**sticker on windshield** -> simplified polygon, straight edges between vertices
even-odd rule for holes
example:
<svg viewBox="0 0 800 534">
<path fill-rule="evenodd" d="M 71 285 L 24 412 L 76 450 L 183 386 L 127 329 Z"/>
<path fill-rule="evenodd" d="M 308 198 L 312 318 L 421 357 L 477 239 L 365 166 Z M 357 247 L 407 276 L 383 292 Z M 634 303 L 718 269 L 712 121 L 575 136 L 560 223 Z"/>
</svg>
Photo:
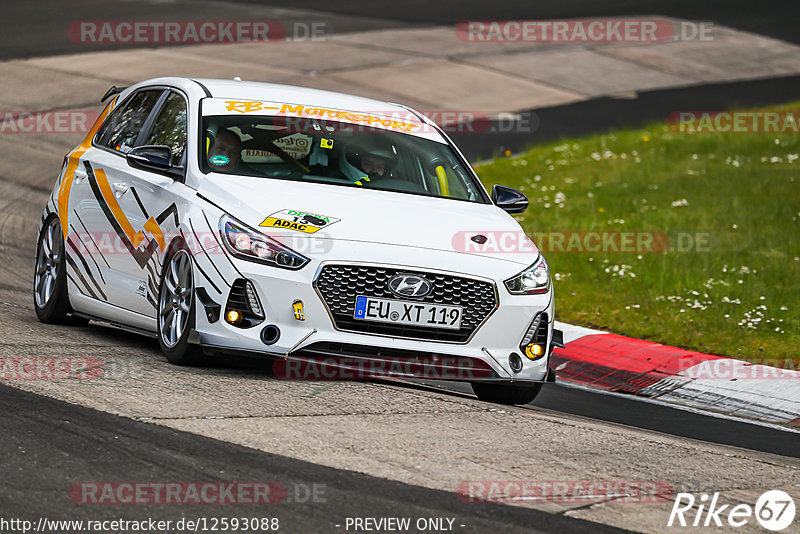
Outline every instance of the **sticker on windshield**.
<svg viewBox="0 0 800 534">
<path fill-rule="evenodd" d="M 209 158 L 209 162 L 213 165 L 222 166 L 229 164 L 230 160 L 227 156 L 221 155 L 213 155 Z"/>
<path fill-rule="evenodd" d="M 282 150 L 293 159 L 298 160 L 305 158 L 310 154 L 312 146 L 313 137 L 299 133 L 290 135 L 278 138 L 273 141 L 273 144 Z M 255 149 L 250 148 L 242 150 L 242 161 L 246 163 L 258 164 L 269 163 L 283 163 L 284 161 L 280 156 L 266 149 Z"/>
<path fill-rule="evenodd" d="M 268 216 L 259 226 L 263 227 L 280 228 L 285 228 L 306 233 L 314 233 L 339 221 L 340 219 L 312 213 L 296 210 L 285 209 L 274 213 Z"/>
<path fill-rule="evenodd" d="M 391 113 L 363 111 L 352 111 L 299 104 L 283 103 L 279 105 L 267 105 L 280 103 L 275 102 L 225 100 L 212 98 L 208 104 L 204 104 L 204 109 L 207 114 L 211 114 L 218 109 L 245 114 L 275 115 L 289 117 L 308 117 L 322 119 L 330 119 L 373 127 L 400 131 L 408 133 L 415 132 L 421 132 L 423 124 L 411 113 Z"/>
</svg>

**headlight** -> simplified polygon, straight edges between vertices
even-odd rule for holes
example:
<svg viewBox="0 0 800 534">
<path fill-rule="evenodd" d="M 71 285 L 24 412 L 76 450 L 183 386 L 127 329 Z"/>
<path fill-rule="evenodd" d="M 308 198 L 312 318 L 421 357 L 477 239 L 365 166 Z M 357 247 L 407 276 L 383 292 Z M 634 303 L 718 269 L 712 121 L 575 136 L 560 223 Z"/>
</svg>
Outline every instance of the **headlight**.
<svg viewBox="0 0 800 534">
<path fill-rule="evenodd" d="M 543 256 L 540 255 L 536 262 L 532 266 L 515 276 L 505 281 L 505 285 L 509 292 L 513 294 L 542 294 L 548 291 L 550 284 L 550 275 L 547 263 Z"/>
<path fill-rule="evenodd" d="M 228 215 L 224 215 L 220 221 L 220 228 L 225 246 L 232 255 L 247 260 L 287 269 L 297 270 L 306 265 L 311 260 L 294 251 L 275 240 L 252 229 Z"/>
</svg>

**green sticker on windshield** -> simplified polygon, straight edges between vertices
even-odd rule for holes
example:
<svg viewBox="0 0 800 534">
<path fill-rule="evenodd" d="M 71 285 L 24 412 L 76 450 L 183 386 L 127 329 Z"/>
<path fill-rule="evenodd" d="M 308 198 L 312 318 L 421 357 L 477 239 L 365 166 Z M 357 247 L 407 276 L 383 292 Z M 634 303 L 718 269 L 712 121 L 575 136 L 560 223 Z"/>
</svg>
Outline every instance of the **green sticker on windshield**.
<svg viewBox="0 0 800 534">
<path fill-rule="evenodd" d="M 222 155 L 214 155 L 209 158 L 209 162 L 213 165 L 222 166 L 227 165 L 230 161 L 229 157 Z"/>
</svg>

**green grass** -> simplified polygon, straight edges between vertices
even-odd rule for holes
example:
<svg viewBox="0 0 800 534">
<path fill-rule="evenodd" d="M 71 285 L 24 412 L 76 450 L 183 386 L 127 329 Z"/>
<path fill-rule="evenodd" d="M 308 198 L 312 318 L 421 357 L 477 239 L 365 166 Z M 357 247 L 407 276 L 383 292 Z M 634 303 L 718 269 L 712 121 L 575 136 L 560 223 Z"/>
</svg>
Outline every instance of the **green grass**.
<svg viewBox="0 0 800 534">
<path fill-rule="evenodd" d="M 538 232 L 659 232 L 670 236 L 670 249 L 654 253 L 601 253 L 548 251 L 546 243 L 539 242 L 548 260 L 555 283 L 558 320 L 695 350 L 744 359 L 789 358 L 800 362 L 800 138 L 799 134 L 691 134 L 672 131 L 663 123 L 649 127 L 539 145 L 525 152 L 481 164 L 475 168 L 486 185 L 496 183 L 518 188 L 530 197 L 530 209 L 518 218 L 529 237 Z M 708 238 L 708 245 L 682 252 L 675 245 L 679 233 Z M 773 109 L 798 110 L 800 103 Z M 559 205 L 554 200 L 559 193 L 565 197 Z"/>
</svg>

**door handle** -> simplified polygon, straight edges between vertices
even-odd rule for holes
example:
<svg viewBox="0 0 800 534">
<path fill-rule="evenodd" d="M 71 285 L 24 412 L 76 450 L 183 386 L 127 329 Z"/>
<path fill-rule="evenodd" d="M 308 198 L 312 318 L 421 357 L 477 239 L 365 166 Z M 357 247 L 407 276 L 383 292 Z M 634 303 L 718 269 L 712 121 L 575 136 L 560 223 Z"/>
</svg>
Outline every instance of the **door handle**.
<svg viewBox="0 0 800 534">
<path fill-rule="evenodd" d="M 127 184 L 123 183 L 114 183 L 113 188 L 116 194 L 117 199 L 118 198 L 125 194 L 128 190 L 129 189 Z"/>
<path fill-rule="evenodd" d="M 78 184 L 88 177 L 88 175 L 86 171 L 80 169 L 76 169 L 73 174 L 74 179 L 76 184 Z"/>
</svg>

